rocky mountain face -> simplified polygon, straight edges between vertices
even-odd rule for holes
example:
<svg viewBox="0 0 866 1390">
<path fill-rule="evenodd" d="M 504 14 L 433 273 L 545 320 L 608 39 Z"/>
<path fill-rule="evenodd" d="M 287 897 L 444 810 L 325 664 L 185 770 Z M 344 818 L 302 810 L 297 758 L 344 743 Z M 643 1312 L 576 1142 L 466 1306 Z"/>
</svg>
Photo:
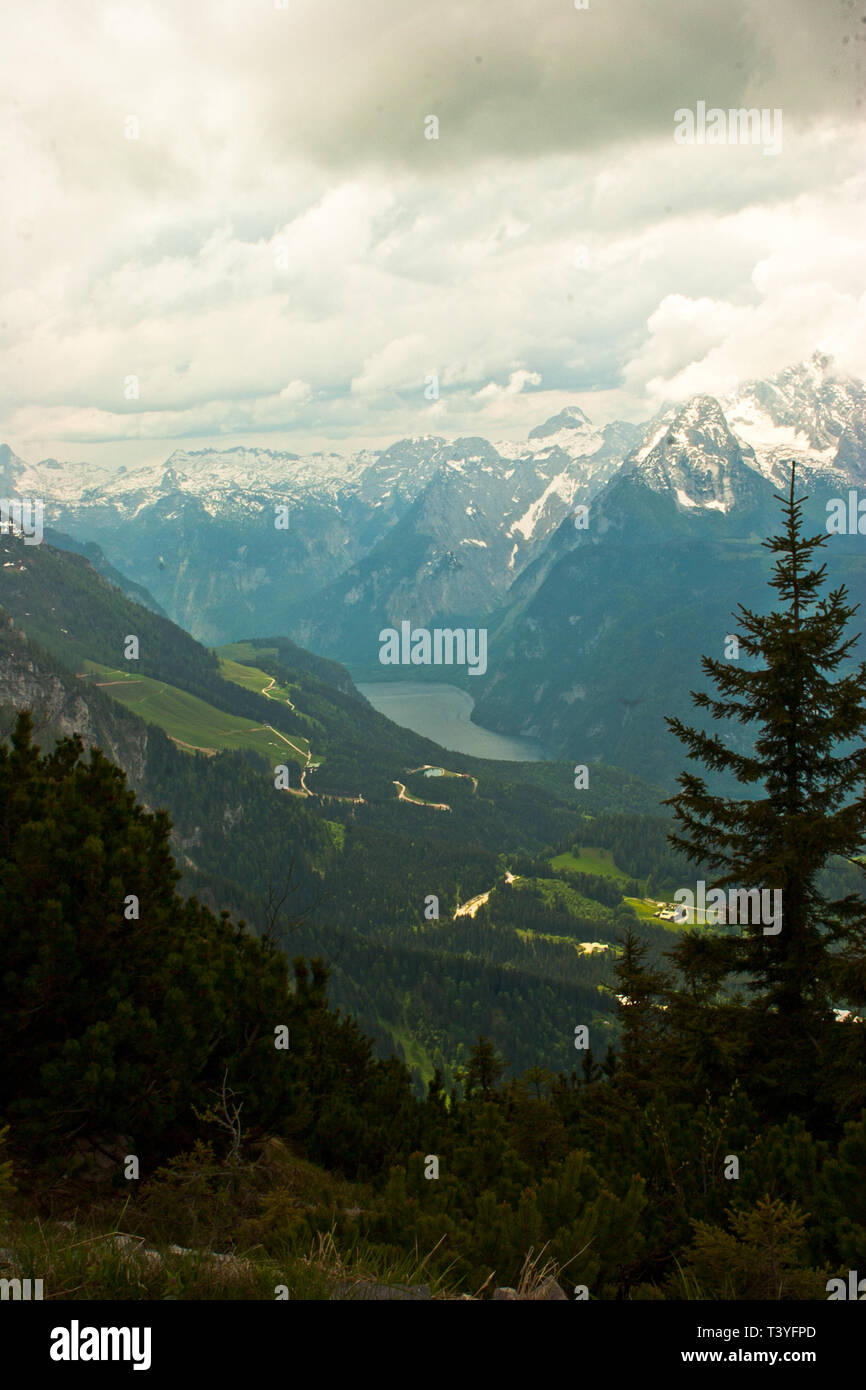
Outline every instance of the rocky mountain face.
<svg viewBox="0 0 866 1390">
<path fill-rule="evenodd" d="M 383 450 L 306 457 L 257 449 L 177 451 L 163 465 L 115 472 L 49 460 L 30 466 L 5 447 L 0 452 L 0 478 L 8 494 L 44 498 L 46 524 L 102 549 L 106 563 L 143 588 L 175 620 L 205 642 L 228 641 L 253 630 L 285 632 L 327 654 L 363 658 L 367 646 L 357 634 L 358 614 L 369 615 L 372 630 L 378 610 L 422 615 L 488 612 L 575 503 L 589 499 L 609 478 L 641 434 L 638 427 L 621 422 L 596 431 L 578 408 L 571 408 L 538 428 L 526 445 L 494 445 L 477 437 L 448 442 L 436 435 L 402 440 Z"/>
<path fill-rule="evenodd" d="M 20 710 L 32 710 L 36 741 L 49 750 L 57 738 L 79 733 L 86 748 L 99 747 L 125 774 L 146 808 L 166 807 L 173 821 L 173 845 L 181 868 L 206 883 L 232 877 L 231 854 L 246 865 L 248 858 L 232 839 L 240 823 L 256 825 L 258 840 L 294 845 L 298 881 L 313 882 L 312 864 L 330 841 L 297 797 L 274 798 L 272 777 L 261 775 L 266 764 L 235 757 L 193 759 L 173 736 L 112 697 L 114 680 L 96 683 L 85 675 L 89 661 L 112 664 L 122 660 L 123 633 L 137 633 L 142 646 L 136 672 L 180 691 L 212 699 L 214 708 L 284 723 L 290 714 L 266 708 L 253 692 L 220 680 L 216 658 L 166 619 L 138 605 L 98 574 L 86 558 L 44 544 L 31 548 L 16 536 L 0 536 L 0 727 L 8 735 Z M 299 680 L 308 670 L 330 675 L 330 664 L 300 651 Z M 357 693 L 336 695 L 336 699 L 366 708 Z M 336 671 L 342 685 L 348 682 L 347 674 Z M 287 656 L 298 650 L 288 643 Z"/>
<path fill-rule="evenodd" d="M 865 399 L 858 383 L 830 381 L 827 361 L 815 359 L 769 383 L 746 387 L 730 411 L 712 397 L 695 397 L 680 408 L 665 411 L 593 501 L 585 530 L 564 522 L 532 565 L 513 584 L 489 638 L 489 672 L 473 715 L 483 726 L 541 738 L 557 753 L 586 764 L 600 758 L 665 783 L 680 769 L 683 755 L 664 724 L 665 713 L 693 717 L 688 691 L 702 685 L 701 654 L 723 657 L 726 635 L 738 631 L 732 612 L 740 603 L 766 612 L 772 597 L 765 585 L 772 565 L 761 540 L 781 527 L 775 492 L 788 484 L 791 459 L 797 466 L 798 490 L 812 493 L 804 510 L 811 531 L 826 531 L 826 501 L 863 479 Z M 847 582 L 855 601 L 866 599 L 866 573 L 861 536 L 829 537 L 826 551 L 834 582 Z M 803 423 L 799 432 L 789 423 L 798 411 Z M 794 446 L 783 450 L 778 431 Z M 759 424 L 755 402 L 765 402 Z"/>
<path fill-rule="evenodd" d="M 127 773 L 131 784 L 138 789 L 145 782 L 151 732 L 145 724 L 129 716 L 125 710 L 91 689 L 85 692 L 62 666 L 54 664 L 46 651 L 34 652 L 26 635 L 4 611 L 0 609 L 0 710 L 4 731 L 10 729 L 18 711 L 29 709 L 34 712 L 36 738 L 45 747 L 51 747 L 56 739 L 79 734 L 87 747 L 98 746 Z"/>
<path fill-rule="evenodd" d="M 728 423 L 737 436 L 754 450 L 756 468 L 778 485 L 787 477 L 787 461 L 794 457 L 802 483 L 808 488 L 824 482 L 845 484 L 866 479 L 866 452 L 864 448 L 864 426 L 866 422 L 866 385 L 836 372 L 830 357 L 816 351 L 808 361 L 792 366 L 770 380 L 746 383 L 726 408 Z"/>
<path fill-rule="evenodd" d="M 634 440 L 638 429 L 627 425 L 595 433 L 575 420 L 564 426 L 557 416 L 544 438 L 537 438 L 533 448 L 500 445 L 498 450 L 481 438 L 460 439 L 437 450 L 432 475 L 397 524 L 367 554 L 318 595 L 314 606 L 296 604 L 288 613 L 290 629 L 302 644 L 360 664 L 375 660 L 379 629 L 407 618 L 420 625 L 479 625 L 500 603 L 514 580 L 541 549 L 550 535 L 578 503 L 589 500 L 619 465 L 623 442 Z"/>
<path fill-rule="evenodd" d="M 287 601 L 309 596 L 386 531 L 391 520 L 384 509 L 378 523 L 375 510 L 358 497 L 356 482 L 324 460 L 320 470 L 306 472 L 294 455 L 265 455 L 264 451 L 234 450 L 172 455 L 162 470 L 140 470 L 91 488 L 80 478 L 78 491 L 52 489 L 53 478 L 42 465 L 28 473 L 18 486 L 45 498 L 46 520 L 80 539 L 98 543 L 109 562 L 152 593 L 158 605 L 176 621 L 204 641 L 230 640 L 263 623 L 262 629 L 283 630 L 282 618 Z"/>
<path fill-rule="evenodd" d="M 420 626 L 488 627 L 488 675 L 472 683 L 478 721 L 502 731 L 540 737 L 558 753 L 629 764 L 656 781 L 665 771 L 652 749 L 665 730 L 647 724 L 651 709 L 669 709 L 673 669 L 698 672 L 697 657 L 727 633 L 736 601 L 765 601 L 766 554 L 759 543 L 779 522 L 774 493 L 786 483 L 792 459 L 809 500 L 806 518 L 824 531 L 827 499 L 866 485 L 866 386 L 838 373 L 828 357 L 819 353 L 771 379 L 747 383 L 723 402 L 704 394 L 664 409 L 645 426 L 616 421 L 599 429 L 577 405 L 532 428 L 525 443 L 427 436 L 397 441 L 387 449 L 308 456 L 257 449 L 177 451 L 162 465 L 126 471 L 25 461 L 0 448 L 0 483 L 6 495 L 43 497 L 46 524 L 69 533 L 105 573 L 139 586 L 135 593 L 211 644 L 255 633 L 283 633 L 320 654 L 363 667 L 377 663 L 379 630 L 407 619 Z M 833 536 L 833 550 L 857 592 L 862 539 L 856 536 Z"/>
<path fill-rule="evenodd" d="M 753 449 L 734 435 L 718 402 L 712 397 L 698 396 L 648 430 L 641 444 L 629 456 L 598 498 L 595 510 L 600 535 L 638 525 L 644 530 L 657 522 L 666 527 L 697 522 L 700 531 L 715 518 L 738 516 L 738 527 L 768 500 L 773 491 L 758 471 Z"/>
</svg>

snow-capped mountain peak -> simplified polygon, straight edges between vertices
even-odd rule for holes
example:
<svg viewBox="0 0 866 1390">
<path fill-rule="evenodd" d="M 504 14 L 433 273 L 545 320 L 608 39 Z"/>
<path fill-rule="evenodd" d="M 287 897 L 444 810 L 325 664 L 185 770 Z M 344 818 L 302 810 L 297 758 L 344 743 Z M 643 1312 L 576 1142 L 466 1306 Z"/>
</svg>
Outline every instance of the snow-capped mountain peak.
<svg viewBox="0 0 866 1390">
<path fill-rule="evenodd" d="M 787 459 L 794 457 L 805 482 L 826 476 L 851 477 L 852 453 L 858 453 L 857 442 L 866 421 L 866 386 L 838 372 L 831 357 L 816 351 L 808 360 L 789 367 L 770 380 L 746 382 L 725 412 L 735 435 L 753 448 L 759 470 L 778 485 L 784 474 Z M 860 472 L 862 462 L 853 472 Z"/>
<path fill-rule="evenodd" d="M 558 414 L 550 418 L 542 424 L 535 427 L 529 432 L 528 440 L 544 439 L 563 430 L 570 430 L 591 429 L 592 425 L 589 418 L 580 407 L 574 405 L 564 407 Z"/>
<path fill-rule="evenodd" d="M 754 454 L 749 446 L 739 442 L 730 429 L 720 403 L 713 397 L 703 395 L 692 398 L 678 410 L 668 413 L 650 430 L 646 439 L 625 462 L 622 472 L 655 492 L 673 495 L 679 508 L 711 510 L 728 513 L 751 491 L 755 468 Z"/>
</svg>

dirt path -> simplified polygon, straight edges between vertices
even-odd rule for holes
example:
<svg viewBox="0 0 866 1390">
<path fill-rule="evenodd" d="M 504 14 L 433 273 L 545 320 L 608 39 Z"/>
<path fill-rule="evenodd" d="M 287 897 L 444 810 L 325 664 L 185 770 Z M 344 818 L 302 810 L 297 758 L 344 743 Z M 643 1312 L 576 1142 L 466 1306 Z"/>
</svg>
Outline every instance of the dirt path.
<svg viewBox="0 0 866 1390">
<path fill-rule="evenodd" d="M 266 724 L 267 729 L 285 742 L 288 746 L 305 759 L 305 763 L 301 773 L 301 794 L 308 796 L 317 796 L 305 785 L 304 778 L 312 757 L 310 749 L 303 750 L 283 733 L 272 726 Z M 270 691 L 276 683 L 276 678 L 270 677 L 267 685 L 263 687 L 260 693 L 267 698 L 277 702 L 281 702 L 279 697 L 271 695 Z M 287 704 L 293 712 L 297 712 L 295 706 L 288 697 L 283 697 L 283 702 Z"/>
<path fill-rule="evenodd" d="M 469 774 L 453 772 L 449 769 L 443 769 L 444 772 L 451 776 L 466 779 L 471 781 L 473 785 L 473 791 L 477 794 L 478 782 L 477 778 Z M 414 773 L 430 771 L 434 770 L 434 765 L 426 764 L 406 771 L 410 776 Z"/>
<path fill-rule="evenodd" d="M 288 788 L 297 794 L 322 800 L 361 805 L 366 804 L 362 794 L 355 797 L 315 792 L 308 787 L 305 779 L 310 766 L 312 755 L 310 750 L 303 751 L 285 735 L 271 726 L 265 726 L 297 753 L 306 758 L 300 775 L 300 790 Z M 434 803 L 423 801 L 408 794 L 405 785 L 395 779 L 394 784 L 398 789 L 398 799 L 407 803 L 448 812 L 453 809 L 445 803 Z M 276 683 L 276 678 L 270 677 L 267 685 L 261 689 L 261 695 L 279 702 L 281 698 L 270 693 Z M 477 792 L 478 780 L 468 774 L 456 773 L 452 775 L 467 778 L 473 783 L 473 790 Z M 294 713 L 297 709 L 288 697 L 282 697 L 284 701 Z M 430 770 L 434 765 L 423 765 L 411 772 Z"/>
<path fill-rule="evenodd" d="M 194 751 L 200 751 L 210 756 L 216 755 L 219 750 L 213 748 L 203 747 L 191 744 L 174 736 L 168 735 L 171 741 L 184 748 L 190 749 Z"/>
<path fill-rule="evenodd" d="M 267 725 L 262 727 L 264 727 L 281 739 L 297 753 L 306 759 L 305 763 L 304 770 L 308 767 L 311 759 L 310 751 L 301 749 L 286 736 L 272 726 Z"/>
<path fill-rule="evenodd" d="M 273 696 L 269 693 L 272 688 L 276 683 L 275 678 L 271 677 L 267 686 L 262 688 L 261 694 L 268 698 L 279 702 L 279 697 Z M 297 709 L 288 697 L 284 697 L 284 701 L 294 713 Z"/>
<path fill-rule="evenodd" d="M 470 899 L 457 907 L 453 915 L 453 921 L 462 916 L 469 916 L 474 918 L 479 908 L 488 901 L 493 888 Z M 510 885 L 517 881 L 517 877 L 506 869 L 505 874 L 505 882 Z"/>
<path fill-rule="evenodd" d="M 430 809 L 436 809 L 450 812 L 452 808 L 448 805 L 443 803 L 432 803 L 423 801 L 411 796 L 407 793 L 405 785 L 401 782 L 394 779 L 394 785 L 398 787 L 398 800 Z"/>
<path fill-rule="evenodd" d="M 474 917 L 479 908 L 489 900 L 492 889 L 471 899 L 456 908 L 454 915 L 454 919 L 463 916 L 467 916 Z"/>
</svg>

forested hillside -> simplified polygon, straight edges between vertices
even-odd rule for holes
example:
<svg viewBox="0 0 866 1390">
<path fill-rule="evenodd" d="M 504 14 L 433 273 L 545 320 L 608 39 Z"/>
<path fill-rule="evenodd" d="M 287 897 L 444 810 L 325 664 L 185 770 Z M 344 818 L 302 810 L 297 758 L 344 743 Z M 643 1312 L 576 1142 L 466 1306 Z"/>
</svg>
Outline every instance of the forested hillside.
<svg viewBox="0 0 866 1390">
<path fill-rule="evenodd" d="M 453 915 L 460 906 L 496 887 L 507 872 L 568 878 L 569 870 L 550 866 L 555 851 L 582 843 L 601 844 L 611 826 L 629 827 L 621 847 L 633 893 L 644 893 L 649 873 L 644 845 L 651 842 L 661 876 L 668 862 L 661 793 L 615 769 L 593 766 L 588 789 L 576 791 L 571 764 L 504 764 L 449 753 L 379 715 L 359 696 L 345 670 L 278 637 L 253 640 L 210 652 L 158 614 L 144 610 L 99 576 L 82 557 L 4 536 L 0 599 L 10 617 L 0 631 L 0 704 L 8 709 L 34 708 L 40 743 L 77 731 L 123 767 L 146 806 L 167 808 L 183 884 L 217 912 L 226 908 L 260 934 L 269 930 L 287 949 L 323 955 L 330 963 L 332 997 L 356 1016 L 382 1057 L 394 1051 L 410 1063 L 418 1093 L 438 1065 L 449 1084 L 481 1030 L 494 1041 L 515 1068 L 538 1062 L 558 1068 L 570 1063 L 568 1020 L 578 1007 L 599 1019 L 610 1038 L 617 1032 L 611 973 L 617 945 L 611 936 L 603 959 L 580 945 L 598 938 L 590 898 L 634 916 L 623 897 L 626 875 L 595 879 L 581 905 L 563 904 L 552 932 L 531 920 L 528 898 L 497 892 L 478 918 Z M 128 636 L 138 636 L 139 659 L 124 658 Z M 275 767 L 287 767 L 288 790 L 275 788 Z M 423 772 L 445 760 L 446 776 L 428 779 Z M 651 922 L 660 950 L 668 933 Z M 637 806 L 649 814 L 625 818 Z"/>
<path fill-rule="evenodd" d="M 578 1299 L 817 1299 L 859 1259 L 866 1233 L 863 1192 L 862 1027 L 825 1021 L 819 1035 L 821 1086 L 777 1114 L 758 1103 L 765 1077 L 744 1063 L 762 1001 L 737 1002 L 739 1043 L 727 1058 L 713 1045 L 729 1028 L 730 1002 L 683 998 L 646 960 L 644 949 L 612 903 L 609 885 L 577 873 L 569 885 L 545 876 L 499 884 L 476 918 L 441 929 L 474 947 L 502 906 L 526 901 L 526 915 L 578 913 L 601 939 L 622 927 L 623 955 L 616 971 L 625 1046 L 605 1051 L 606 1030 L 580 983 L 562 1017 L 540 979 L 528 1002 L 569 1039 L 588 1028 L 560 1075 L 536 1064 L 507 1080 L 504 1060 L 488 1040 L 478 1038 L 448 1089 L 437 1072 L 419 1099 L 404 1065 L 376 1058 L 355 1024 L 328 1007 L 326 967 L 296 956 L 291 978 L 282 952 L 178 891 L 166 816 L 143 811 L 117 768 L 71 739 L 40 755 L 25 713 L 0 751 L 0 952 L 0 1039 L 7 1062 L 0 1091 L 0 1222 L 9 1272 L 46 1279 L 51 1298 L 74 1286 L 77 1298 L 326 1298 L 360 1280 L 423 1277 L 438 1297 L 481 1296 L 496 1283 L 546 1289 L 551 1270 Z M 507 976 L 489 970 L 469 980 L 465 1007 L 438 974 L 423 980 L 431 1018 L 501 1000 Z M 388 964 L 399 985 L 403 963 L 398 952 Z"/>
</svg>

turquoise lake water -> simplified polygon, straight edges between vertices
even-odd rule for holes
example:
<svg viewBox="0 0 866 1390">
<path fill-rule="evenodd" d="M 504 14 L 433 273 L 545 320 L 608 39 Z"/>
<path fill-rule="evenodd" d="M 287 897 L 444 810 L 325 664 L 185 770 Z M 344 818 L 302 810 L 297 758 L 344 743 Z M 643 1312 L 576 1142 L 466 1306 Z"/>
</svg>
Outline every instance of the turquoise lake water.
<svg viewBox="0 0 866 1390">
<path fill-rule="evenodd" d="M 404 681 L 366 683 L 359 681 L 357 687 L 375 709 L 396 723 L 434 741 L 446 749 L 488 759 L 514 761 L 542 761 L 547 755 L 540 744 L 527 738 L 506 736 L 482 728 L 472 723 L 470 716 L 475 703 L 467 692 L 447 683 Z"/>
</svg>

